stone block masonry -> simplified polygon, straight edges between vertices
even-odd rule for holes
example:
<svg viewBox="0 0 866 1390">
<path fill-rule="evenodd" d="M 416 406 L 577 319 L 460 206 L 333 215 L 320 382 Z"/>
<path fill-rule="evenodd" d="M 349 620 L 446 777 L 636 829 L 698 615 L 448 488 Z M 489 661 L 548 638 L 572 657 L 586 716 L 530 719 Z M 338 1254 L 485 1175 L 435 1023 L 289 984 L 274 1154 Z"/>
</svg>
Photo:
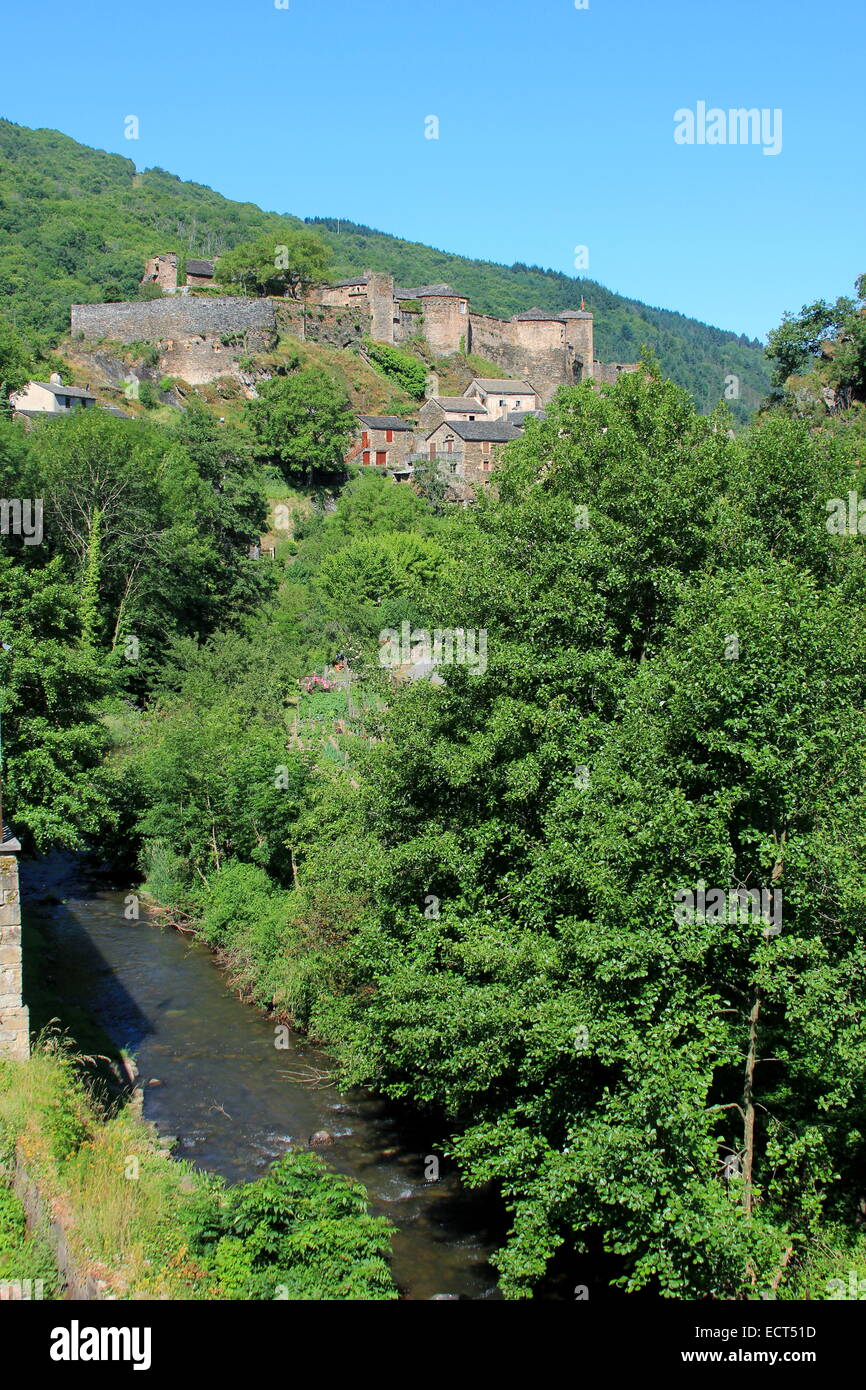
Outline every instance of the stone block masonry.
<svg viewBox="0 0 866 1390">
<path fill-rule="evenodd" d="M 29 1011 L 22 999 L 22 940 L 18 864 L 15 852 L 0 853 L 0 1058 L 26 1060 L 30 1054 L 29 1031 Z M 4 848 L 8 849 L 13 845 L 19 849 L 17 841 L 6 841 Z"/>
<path fill-rule="evenodd" d="M 218 337 L 222 335 L 248 334 L 256 340 L 248 350 L 271 347 L 276 337 L 276 321 L 273 303 L 268 299 L 249 299 L 232 296 L 197 297 L 189 295 L 149 301 L 93 304 L 75 304 L 71 306 L 71 334 L 82 334 L 89 339 L 103 338 L 122 343 L 142 341 L 157 342 L 195 337 Z"/>
</svg>

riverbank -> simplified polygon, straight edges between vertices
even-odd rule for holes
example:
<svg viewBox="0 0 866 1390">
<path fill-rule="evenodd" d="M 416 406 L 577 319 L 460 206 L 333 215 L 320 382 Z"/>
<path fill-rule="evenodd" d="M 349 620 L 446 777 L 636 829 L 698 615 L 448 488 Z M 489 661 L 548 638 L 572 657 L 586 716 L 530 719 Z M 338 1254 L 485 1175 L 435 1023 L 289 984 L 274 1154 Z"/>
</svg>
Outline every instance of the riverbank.
<svg viewBox="0 0 866 1390">
<path fill-rule="evenodd" d="M 74 1051 L 69 1041 L 55 1034 L 43 1038 L 28 1061 L 0 1064 L 0 1180 L 5 1191 L 2 1205 L 20 1224 L 16 1197 L 32 1230 L 30 1243 L 20 1237 L 7 1262 L 6 1281 L 17 1286 L 41 1277 L 54 1297 L 63 1285 L 67 1296 L 79 1299 L 192 1300 L 310 1298 L 321 1300 L 380 1300 L 398 1296 L 385 1260 L 391 1232 L 386 1222 L 368 1215 L 364 1190 L 333 1173 L 313 1154 L 289 1153 L 263 1179 L 231 1188 L 184 1160 L 175 1160 L 131 1105 L 104 1111 L 83 1078 L 89 1060 Z M 57 1276 L 47 1266 L 47 1251 L 54 1252 Z"/>
<path fill-rule="evenodd" d="M 390 1261 L 400 1294 L 412 1300 L 444 1296 L 474 1299 L 496 1297 L 495 1278 L 487 1259 L 500 1236 L 499 1205 L 460 1188 L 455 1168 L 432 1139 L 425 1121 L 360 1090 L 341 1094 L 333 1083 L 333 1061 L 305 1040 L 239 1000 L 210 950 L 188 936 L 124 916 L 128 893 L 92 873 L 92 866 L 70 856 L 57 855 L 24 865 L 24 919 L 29 941 L 39 934 L 44 965 L 42 990 L 31 997 L 36 1021 L 59 1016 L 68 1027 L 68 1013 L 87 1019 L 91 1031 L 86 1050 L 121 1072 L 123 1056 L 137 1062 L 145 1121 L 155 1126 L 162 1140 L 197 1171 L 220 1177 L 233 1187 L 262 1179 L 276 1162 L 298 1149 L 308 1158 L 310 1136 L 325 1129 L 333 1141 L 317 1152 L 330 1171 L 366 1188 L 372 1213 L 395 1228 Z"/>
</svg>

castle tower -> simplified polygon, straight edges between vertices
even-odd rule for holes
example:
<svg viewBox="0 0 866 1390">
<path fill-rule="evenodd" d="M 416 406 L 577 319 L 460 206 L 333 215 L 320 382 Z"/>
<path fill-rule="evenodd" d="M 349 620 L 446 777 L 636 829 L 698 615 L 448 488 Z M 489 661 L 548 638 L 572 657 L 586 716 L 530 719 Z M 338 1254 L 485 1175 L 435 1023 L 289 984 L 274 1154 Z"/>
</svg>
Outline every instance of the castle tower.
<svg viewBox="0 0 866 1390">
<path fill-rule="evenodd" d="M 446 284 L 418 287 L 415 292 L 423 307 L 423 329 L 425 340 L 436 355 L 442 357 L 471 350 L 469 300 Z"/>
<path fill-rule="evenodd" d="M 566 327 L 566 350 L 569 363 L 575 380 L 582 380 L 593 376 L 594 350 L 593 315 L 585 310 L 583 298 L 580 311 L 567 310 L 560 316 Z"/>
<path fill-rule="evenodd" d="M 367 284 L 367 299 L 371 322 L 370 335 L 373 341 L 394 344 L 394 322 L 395 312 L 394 281 L 392 275 L 380 272 L 366 271 L 365 276 Z"/>
</svg>

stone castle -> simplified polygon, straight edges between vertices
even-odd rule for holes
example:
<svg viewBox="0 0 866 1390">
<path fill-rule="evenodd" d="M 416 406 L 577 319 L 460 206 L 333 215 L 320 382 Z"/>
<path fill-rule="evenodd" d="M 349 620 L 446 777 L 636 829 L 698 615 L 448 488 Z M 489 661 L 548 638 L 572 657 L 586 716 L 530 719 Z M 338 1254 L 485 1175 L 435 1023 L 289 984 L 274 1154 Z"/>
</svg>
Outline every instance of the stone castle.
<svg viewBox="0 0 866 1390">
<path fill-rule="evenodd" d="M 302 340 L 344 348 L 368 339 L 397 346 L 421 339 L 437 357 L 472 353 L 499 367 L 505 377 L 531 380 L 542 402 L 549 401 L 558 386 L 583 380 L 612 381 L 623 371 L 635 371 L 635 364 L 602 364 L 595 358 L 592 314 L 583 307 L 554 314 L 535 308 L 504 319 L 473 312 L 468 297 L 445 283 L 399 288 L 389 273 L 370 271 L 354 279 L 311 287 L 303 299 L 259 299 L 191 293 L 193 289 L 213 287 L 214 262 L 186 261 L 186 284 L 177 286 L 178 258 L 172 253 L 150 258 L 142 281 L 162 288 L 165 297 L 146 301 L 71 306 L 71 334 L 120 342 L 153 341 L 161 347 L 160 369 L 197 386 L 233 371 L 240 355 L 268 349 L 282 328 Z"/>
<path fill-rule="evenodd" d="M 398 345 L 420 336 L 437 357 L 473 353 L 500 367 L 508 378 L 527 378 L 534 384 L 543 401 L 549 400 L 558 386 L 586 379 L 614 380 L 621 370 L 634 370 L 634 364 L 602 364 L 594 357 L 593 316 L 582 304 L 580 309 L 552 313 L 535 308 L 504 319 L 472 312 L 469 297 L 446 284 L 425 285 L 412 288 L 396 288 L 391 274 L 371 271 L 357 278 L 311 291 L 312 302 L 325 309 L 357 310 L 369 324 L 369 336 L 375 341 Z"/>
</svg>

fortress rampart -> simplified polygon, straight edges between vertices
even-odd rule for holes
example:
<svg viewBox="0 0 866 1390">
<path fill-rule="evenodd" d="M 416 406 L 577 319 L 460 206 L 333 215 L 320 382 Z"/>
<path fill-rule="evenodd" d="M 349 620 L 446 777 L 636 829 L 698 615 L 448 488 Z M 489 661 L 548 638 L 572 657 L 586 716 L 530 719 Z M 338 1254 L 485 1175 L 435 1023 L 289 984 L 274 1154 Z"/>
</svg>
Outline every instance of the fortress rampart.
<svg viewBox="0 0 866 1390">
<path fill-rule="evenodd" d="M 276 334 L 276 321 L 273 303 L 268 299 L 249 299 L 235 296 L 197 297 L 191 295 L 170 297 L 148 301 L 98 304 L 75 304 L 71 306 L 71 332 L 90 338 L 107 338 L 118 342 L 153 341 L 250 333 L 260 338 L 262 347 L 271 346 Z"/>
</svg>

